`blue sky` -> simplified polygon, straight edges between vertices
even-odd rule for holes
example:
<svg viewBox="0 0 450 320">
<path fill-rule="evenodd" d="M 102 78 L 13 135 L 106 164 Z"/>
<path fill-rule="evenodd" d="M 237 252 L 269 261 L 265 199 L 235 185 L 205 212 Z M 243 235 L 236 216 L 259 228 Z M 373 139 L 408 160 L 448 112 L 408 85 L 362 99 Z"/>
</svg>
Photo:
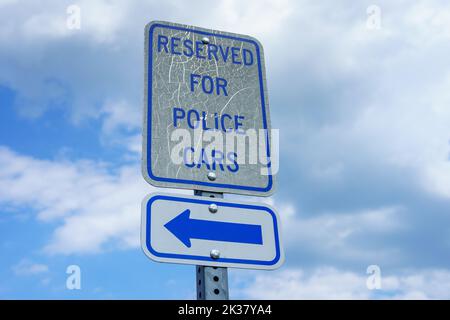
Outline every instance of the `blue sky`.
<svg viewBox="0 0 450 320">
<path fill-rule="evenodd" d="M 282 220 L 286 257 L 286 264 L 276 271 L 229 270 L 231 298 L 432 298 L 450 298 L 450 61 L 450 5 L 444 1 L 314 1 L 169 1 L 36 1 L 0 0 L 0 299 L 22 298 L 105 299 L 111 298 L 190 299 L 195 297 L 194 267 L 151 262 L 142 252 L 139 244 L 140 200 L 156 189 L 144 182 L 140 172 L 144 26 L 151 20 L 164 20 L 256 36 L 264 45 L 272 127 L 280 129 L 280 167 L 277 193 L 266 201 L 278 208 Z M 71 30 L 66 27 L 67 7 L 75 3 L 81 8 L 81 29 Z M 371 265 L 379 265 L 382 277 L 382 289 L 368 290 L 366 268 Z M 81 290 L 68 290 L 66 268 L 75 264 L 81 268 Z M 375 3 L 380 10 L 380 29 L 369 28 L 367 8 Z"/>
</svg>

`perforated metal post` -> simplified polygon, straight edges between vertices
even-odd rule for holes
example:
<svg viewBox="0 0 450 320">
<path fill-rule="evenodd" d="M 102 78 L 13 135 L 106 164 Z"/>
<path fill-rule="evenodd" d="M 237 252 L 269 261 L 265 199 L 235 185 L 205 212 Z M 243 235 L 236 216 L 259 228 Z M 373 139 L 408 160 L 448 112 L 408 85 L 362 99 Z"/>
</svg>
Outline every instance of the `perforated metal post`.
<svg viewBox="0 0 450 320">
<path fill-rule="evenodd" d="M 229 300 L 228 281 L 228 277 L 227 268 L 221 267 L 196 266 L 197 299 L 198 300 Z M 217 198 L 223 198 L 223 193 L 207 192 L 205 191 L 195 190 L 194 195 L 206 197 Z"/>
</svg>

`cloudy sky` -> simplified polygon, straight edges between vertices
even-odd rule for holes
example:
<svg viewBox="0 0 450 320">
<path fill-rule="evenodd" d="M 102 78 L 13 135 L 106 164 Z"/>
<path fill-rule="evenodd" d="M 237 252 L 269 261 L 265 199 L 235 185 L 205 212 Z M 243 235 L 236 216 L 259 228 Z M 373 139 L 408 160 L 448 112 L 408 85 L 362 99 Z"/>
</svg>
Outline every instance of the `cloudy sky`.
<svg viewBox="0 0 450 320">
<path fill-rule="evenodd" d="M 269 200 L 281 213 L 287 263 L 277 271 L 229 270 L 231 298 L 369 298 L 450 298 L 450 89 L 450 5 L 445 0 L 383 1 L 326 0 L 322 1 L 121 1 L 117 0 L 39 1 L 0 0 L 0 298 L 110 298 L 191 299 L 195 297 L 194 266 L 154 263 L 144 256 L 139 245 L 140 202 L 147 193 L 157 190 L 145 182 L 140 174 L 144 35 L 144 25 L 153 20 L 163 20 L 251 35 L 261 40 L 265 50 L 272 128 L 280 128 L 280 166 L 277 191 Z M 72 264 L 81 268 L 81 290 L 66 289 L 67 269 Z M 75 3 L 81 10 L 81 29 L 67 29 L 67 8 Z M 367 287 L 368 266 L 377 265 L 381 272 L 381 288 Z"/>
</svg>

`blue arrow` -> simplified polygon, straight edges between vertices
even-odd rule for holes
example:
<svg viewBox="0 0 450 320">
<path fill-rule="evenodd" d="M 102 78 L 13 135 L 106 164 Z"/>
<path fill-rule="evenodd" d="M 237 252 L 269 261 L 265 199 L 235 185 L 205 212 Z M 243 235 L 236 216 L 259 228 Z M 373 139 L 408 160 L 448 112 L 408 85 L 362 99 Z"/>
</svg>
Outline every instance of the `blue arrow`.
<svg viewBox="0 0 450 320">
<path fill-rule="evenodd" d="M 187 247 L 191 247 L 191 239 L 197 239 L 218 241 L 242 243 L 263 245 L 261 226 L 259 225 L 244 224 L 204 220 L 190 219 L 190 210 L 187 209 L 164 225 L 165 227 Z"/>
</svg>

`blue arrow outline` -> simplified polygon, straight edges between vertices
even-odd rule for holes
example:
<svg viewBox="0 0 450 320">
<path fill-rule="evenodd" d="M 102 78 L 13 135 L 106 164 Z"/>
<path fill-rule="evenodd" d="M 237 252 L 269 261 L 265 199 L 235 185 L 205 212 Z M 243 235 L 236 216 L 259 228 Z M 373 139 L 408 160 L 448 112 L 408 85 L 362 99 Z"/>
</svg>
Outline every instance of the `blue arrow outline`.
<svg viewBox="0 0 450 320">
<path fill-rule="evenodd" d="M 181 213 L 164 225 L 165 227 L 187 247 L 191 247 L 191 239 L 197 239 L 219 241 L 263 245 L 262 233 L 262 229 L 260 225 L 246 224 L 207 220 L 190 219 L 190 210 L 186 209 Z"/>
</svg>

